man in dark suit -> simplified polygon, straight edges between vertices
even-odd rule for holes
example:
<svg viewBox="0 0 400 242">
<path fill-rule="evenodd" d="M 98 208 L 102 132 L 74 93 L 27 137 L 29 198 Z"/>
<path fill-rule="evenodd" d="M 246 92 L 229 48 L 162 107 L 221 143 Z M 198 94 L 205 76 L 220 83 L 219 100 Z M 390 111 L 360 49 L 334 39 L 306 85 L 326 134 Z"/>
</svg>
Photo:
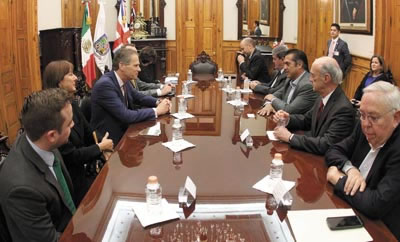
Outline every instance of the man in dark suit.
<svg viewBox="0 0 400 242">
<path fill-rule="evenodd" d="M 340 86 L 342 79 L 342 73 L 337 63 L 333 58 L 327 57 L 322 57 L 314 61 L 311 70 L 310 80 L 313 86 L 314 91 L 319 93 L 320 97 L 315 102 L 313 108 L 304 114 L 296 114 L 290 115 L 282 110 L 277 112 L 274 116 L 274 121 L 279 124 L 279 120 L 289 120 L 287 127 L 279 126 L 275 129 L 274 135 L 282 141 L 287 142 L 292 147 L 316 154 L 320 155 L 324 154 L 330 146 L 340 141 L 349 135 L 353 129 L 355 116 L 354 108 L 348 99 Z M 302 130 L 307 131 L 303 134 L 293 134 L 288 130 Z"/>
<path fill-rule="evenodd" d="M 130 124 L 153 119 L 168 112 L 170 107 L 170 101 L 167 99 L 159 100 L 153 97 L 142 94 L 135 90 L 129 80 L 136 79 L 140 70 L 139 63 L 139 58 L 137 52 L 131 49 L 125 48 L 121 48 L 115 55 L 113 61 L 113 71 L 104 74 L 94 85 L 91 98 L 92 108 L 91 127 L 103 135 L 108 131 L 113 142 L 117 144 Z M 145 108 L 134 110 L 134 105 L 139 105 L 143 107 L 156 107 L 154 108 Z"/>
<path fill-rule="evenodd" d="M 354 208 L 369 217 L 382 220 L 396 237 L 400 240 L 400 225 L 399 221 L 400 213 L 400 151 L 399 147 L 400 141 L 400 92 L 398 88 L 387 82 L 379 81 L 366 87 L 360 105 L 360 120 L 351 136 L 332 146 L 326 154 L 325 160 L 328 167 L 327 180 L 334 185 L 334 192 L 345 200 Z"/>
<path fill-rule="evenodd" d="M 263 83 L 270 83 L 270 78 L 267 67 L 264 61 L 260 51 L 256 49 L 256 43 L 253 39 L 249 38 L 245 38 L 240 42 L 240 46 L 242 53 L 238 55 L 237 60 L 239 64 L 239 67 L 244 76 L 252 80 L 257 80 Z"/>
<path fill-rule="evenodd" d="M 352 60 L 347 43 L 341 39 L 339 38 L 340 30 L 340 25 L 336 24 L 337 23 L 332 23 L 330 29 L 330 34 L 332 38 L 327 42 L 327 56 L 334 58 L 338 63 L 343 73 L 343 80 L 345 76 L 351 65 Z"/>
<path fill-rule="evenodd" d="M 72 200 L 73 192 L 72 182 L 57 147 L 67 142 L 73 123 L 73 115 L 69 97 L 66 90 L 58 89 L 49 89 L 34 93 L 26 98 L 21 113 L 21 122 L 25 132 L 17 138 L 8 156 L 2 165 L 0 173 L 0 203 L 7 225 L 8 229 L 13 241 L 57 241 L 63 231 L 67 225 L 76 209 Z"/>
<path fill-rule="evenodd" d="M 272 50 L 272 55 L 274 66 L 274 70 L 275 68 L 276 72 L 270 83 L 262 83 L 256 80 L 252 81 L 251 80 L 250 87 L 255 92 L 265 95 L 273 93 L 281 88 L 285 82 L 285 81 L 287 77 L 286 73 L 284 70 L 284 60 L 286 53 L 288 49 L 286 45 L 279 45 Z"/>
<path fill-rule="evenodd" d="M 314 92 L 311 84 L 309 80 L 308 63 L 307 56 L 303 51 L 296 49 L 291 49 L 287 51 L 284 61 L 284 68 L 288 78 L 282 88 L 272 94 L 269 94 L 265 96 L 266 103 L 262 109 L 257 112 L 262 116 L 269 115 L 277 111 L 282 110 L 292 114 L 304 114 L 312 107 L 318 95 L 318 94 Z"/>
</svg>

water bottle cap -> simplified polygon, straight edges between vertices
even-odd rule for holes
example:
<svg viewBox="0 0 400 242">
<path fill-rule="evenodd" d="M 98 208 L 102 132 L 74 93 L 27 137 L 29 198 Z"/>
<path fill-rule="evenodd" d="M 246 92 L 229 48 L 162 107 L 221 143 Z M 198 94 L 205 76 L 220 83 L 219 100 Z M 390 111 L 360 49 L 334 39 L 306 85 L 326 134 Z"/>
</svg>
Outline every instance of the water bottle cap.
<svg viewBox="0 0 400 242">
<path fill-rule="evenodd" d="M 275 153 L 274 158 L 275 159 L 282 160 L 282 154 L 280 153 Z"/>
<path fill-rule="evenodd" d="M 188 73 L 191 73 L 191 69 L 190 70 L 189 68 Z"/>
<path fill-rule="evenodd" d="M 149 176 L 148 179 L 148 184 L 157 184 L 158 183 L 158 179 L 157 176 Z"/>
</svg>

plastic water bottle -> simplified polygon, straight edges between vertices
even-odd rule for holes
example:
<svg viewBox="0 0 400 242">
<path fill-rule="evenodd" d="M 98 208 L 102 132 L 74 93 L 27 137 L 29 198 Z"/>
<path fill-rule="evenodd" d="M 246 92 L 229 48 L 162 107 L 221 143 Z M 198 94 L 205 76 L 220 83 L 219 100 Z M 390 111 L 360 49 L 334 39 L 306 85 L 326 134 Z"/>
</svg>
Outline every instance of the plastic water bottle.
<svg viewBox="0 0 400 242">
<path fill-rule="evenodd" d="M 232 81 L 231 76 L 228 76 L 227 82 L 225 83 L 225 87 L 227 91 L 230 91 L 232 86 Z"/>
<path fill-rule="evenodd" d="M 218 78 L 221 82 L 224 78 L 224 74 L 221 67 L 220 69 L 219 67 L 218 74 Z"/>
<path fill-rule="evenodd" d="M 187 81 L 191 82 L 192 80 L 192 73 L 191 69 L 189 69 L 187 75 Z"/>
<path fill-rule="evenodd" d="M 188 95 L 188 86 L 187 82 L 184 82 L 183 84 L 182 91 L 182 95 Z"/>
<path fill-rule="evenodd" d="M 161 213 L 162 211 L 162 203 L 161 205 L 162 199 L 162 190 L 160 185 L 158 182 L 158 178 L 155 176 L 150 176 L 149 175 L 147 184 L 145 189 L 146 197 L 146 201 L 148 212 L 153 215 L 157 215 Z"/>
<path fill-rule="evenodd" d="M 249 90 L 250 82 L 250 81 L 247 77 L 244 81 L 244 85 L 243 88 L 245 90 Z"/>
<path fill-rule="evenodd" d="M 239 104 L 240 101 L 241 103 L 241 94 L 240 87 L 236 87 L 235 95 L 235 99 L 238 104 Z"/>
<path fill-rule="evenodd" d="M 176 119 L 175 118 L 174 123 L 172 126 L 172 140 L 178 140 L 183 138 L 182 135 L 182 126 L 179 119 Z"/>
<path fill-rule="evenodd" d="M 253 147 L 253 140 L 250 134 L 245 140 L 247 148 L 248 147 Z"/>
<path fill-rule="evenodd" d="M 179 101 L 178 109 L 178 113 L 186 113 L 186 100 L 184 98 L 180 98 Z"/>
<path fill-rule="evenodd" d="M 273 179 L 282 179 L 283 167 L 282 154 L 278 153 L 277 152 L 274 156 L 274 158 L 272 161 L 270 168 L 270 178 Z"/>
</svg>

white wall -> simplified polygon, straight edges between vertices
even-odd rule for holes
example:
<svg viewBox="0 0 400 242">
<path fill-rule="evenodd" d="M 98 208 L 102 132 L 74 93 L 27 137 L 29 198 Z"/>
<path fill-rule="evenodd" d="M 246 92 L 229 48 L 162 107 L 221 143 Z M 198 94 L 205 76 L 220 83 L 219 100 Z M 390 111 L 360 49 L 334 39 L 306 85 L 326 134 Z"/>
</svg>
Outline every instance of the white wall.
<svg viewBox="0 0 400 242">
<path fill-rule="evenodd" d="M 373 35 L 347 34 L 341 34 L 340 37 L 348 43 L 348 46 L 351 54 L 359 56 L 368 58 L 372 57 L 375 53 L 374 52 L 375 37 L 376 21 L 375 22 L 376 17 L 375 0 L 373 2 Z M 381 53 L 376 53 L 379 54 L 383 54 Z"/>
<path fill-rule="evenodd" d="M 237 21 L 238 17 L 238 9 L 236 5 L 236 1 L 232 0 L 223 0 L 223 40 L 237 40 L 238 30 L 238 25 Z"/>
<path fill-rule="evenodd" d="M 297 43 L 298 25 L 298 1 L 288 0 L 284 0 L 284 4 L 286 7 L 285 11 L 284 9 L 283 20 L 283 34 L 282 38 L 285 43 L 292 43 L 296 44 Z"/>
<path fill-rule="evenodd" d="M 57 28 L 61 28 L 62 26 L 61 11 L 61 0 L 57 1 L 53 0 L 38 0 L 38 31 L 43 30 Z"/>
</svg>

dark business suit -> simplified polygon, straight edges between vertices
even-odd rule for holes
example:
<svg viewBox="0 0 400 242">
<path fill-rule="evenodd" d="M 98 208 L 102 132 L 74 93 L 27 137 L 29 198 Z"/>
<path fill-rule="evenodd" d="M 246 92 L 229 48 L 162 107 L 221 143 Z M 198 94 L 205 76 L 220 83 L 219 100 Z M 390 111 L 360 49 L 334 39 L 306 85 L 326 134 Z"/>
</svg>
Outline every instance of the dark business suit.
<svg viewBox="0 0 400 242">
<path fill-rule="evenodd" d="M 360 84 L 356 90 L 355 94 L 354 95 L 354 99 L 359 100 L 361 100 L 363 94 L 363 90 L 365 87 L 365 83 L 369 76 L 370 76 L 370 72 L 368 72 L 364 77 Z M 391 82 L 387 77 L 388 76 L 384 73 L 382 73 L 374 79 L 370 84 L 371 84 L 378 81 L 382 81 Z"/>
<path fill-rule="evenodd" d="M 7 222 L 8 229 L 12 237 L 13 241 L 56 241 L 67 225 L 70 220 L 72 215 L 66 204 L 62 190 L 54 175 L 46 164 L 34 150 L 27 140 L 24 132 L 15 142 L 7 158 L 2 166 L 0 173 L 0 204 Z M 62 160 L 60 153 L 56 150 L 52 150 L 61 162 L 62 171 L 72 196 L 73 196 L 73 191 L 71 179 Z"/>
<path fill-rule="evenodd" d="M 242 73 L 245 73 L 248 78 L 252 80 L 257 80 L 263 83 L 269 83 L 270 81 L 270 77 L 268 73 L 267 65 L 265 63 L 260 51 L 256 48 L 253 52 L 252 56 L 244 62 L 239 66 Z"/>
<path fill-rule="evenodd" d="M 341 39 L 339 37 L 336 42 L 334 50 L 333 57 L 336 60 L 340 67 L 343 73 L 343 77 L 344 77 L 350 67 L 352 60 L 347 43 Z M 329 50 L 332 39 L 329 39 L 327 43 L 327 55 L 329 55 Z"/>
<path fill-rule="evenodd" d="M 267 84 L 268 83 L 261 83 L 257 85 L 256 86 L 253 90 L 255 92 L 260 93 L 264 95 L 270 94 L 275 92 L 281 88 L 284 84 L 287 77 L 286 71 L 280 74 L 280 71 L 277 71 L 274 76 L 271 80 L 271 82 Z M 277 79 L 274 84 L 275 77 Z"/>
<path fill-rule="evenodd" d="M 109 132 L 109 137 L 113 140 L 114 144 L 118 144 L 124 133 L 130 124 L 148 120 L 155 119 L 155 114 L 154 110 L 150 108 L 145 108 L 136 110 L 132 110 L 135 105 L 140 105 L 143 107 L 155 107 L 158 100 L 152 97 L 144 95 L 138 92 L 134 89 L 129 81 L 126 84 L 128 105 L 127 105 L 121 89 L 118 82 L 114 70 L 103 75 L 95 84 L 92 90 L 91 103 L 92 101 L 92 108 L 91 127 L 103 135 L 107 132 Z"/>
<path fill-rule="evenodd" d="M 277 111 L 281 110 L 285 111 L 291 114 L 303 114 L 310 110 L 318 96 L 317 92 L 314 92 L 311 84 L 309 80 L 309 73 L 305 72 L 299 81 L 296 87 L 290 102 L 291 103 L 287 104 L 287 100 L 291 89 L 290 82 L 292 80 L 286 79 L 286 80 L 282 88 L 272 94 L 277 98 L 272 101 L 273 108 Z"/>
<path fill-rule="evenodd" d="M 315 102 L 313 108 L 303 115 L 301 114 L 290 115 L 289 123 L 287 127 L 291 130 L 301 130 L 308 131 L 303 135 L 299 135 L 295 134 L 290 141 L 291 148 L 292 147 L 316 154 L 322 155 L 327 151 L 330 146 L 340 141 L 350 135 L 354 126 L 355 114 L 354 109 L 340 86 L 338 86 L 331 95 L 318 120 L 318 111 L 322 97 L 319 97 Z"/>
<path fill-rule="evenodd" d="M 352 206 L 370 218 L 381 219 L 388 227 L 398 240 L 400 239 L 400 225 L 399 221 L 400 213 L 400 151 L 399 147 L 400 141 L 400 128 L 398 125 L 390 137 L 386 142 L 379 152 L 366 178 L 366 188 L 363 193 L 358 191 L 354 196 L 345 195 L 344 190 L 344 186 L 348 176 L 340 178 L 334 188 L 335 192 Z M 341 170 L 347 160 L 351 161 L 353 166 L 359 168 L 370 149 L 368 142 L 362 131 L 360 122 L 352 134 L 352 135 L 331 147 L 326 154 L 325 159 L 327 166 L 336 166 Z"/>
<path fill-rule="evenodd" d="M 81 201 L 89 189 L 93 179 L 86 176 L 86 173 L 84 165 L 96 162 L 97 159 L 101 159 L 102 153 L 98 145 L 95 144 L 92 132 L 87 121 L 80 110 L 79 106 L 74 101 L 72 104 L 74 126 L 72 129 L 67 143 L 58 148 L 64 158 L 64 162 L 70 174 L 75 191 L 75 204 L 78 205 Z"/>
</svg>

